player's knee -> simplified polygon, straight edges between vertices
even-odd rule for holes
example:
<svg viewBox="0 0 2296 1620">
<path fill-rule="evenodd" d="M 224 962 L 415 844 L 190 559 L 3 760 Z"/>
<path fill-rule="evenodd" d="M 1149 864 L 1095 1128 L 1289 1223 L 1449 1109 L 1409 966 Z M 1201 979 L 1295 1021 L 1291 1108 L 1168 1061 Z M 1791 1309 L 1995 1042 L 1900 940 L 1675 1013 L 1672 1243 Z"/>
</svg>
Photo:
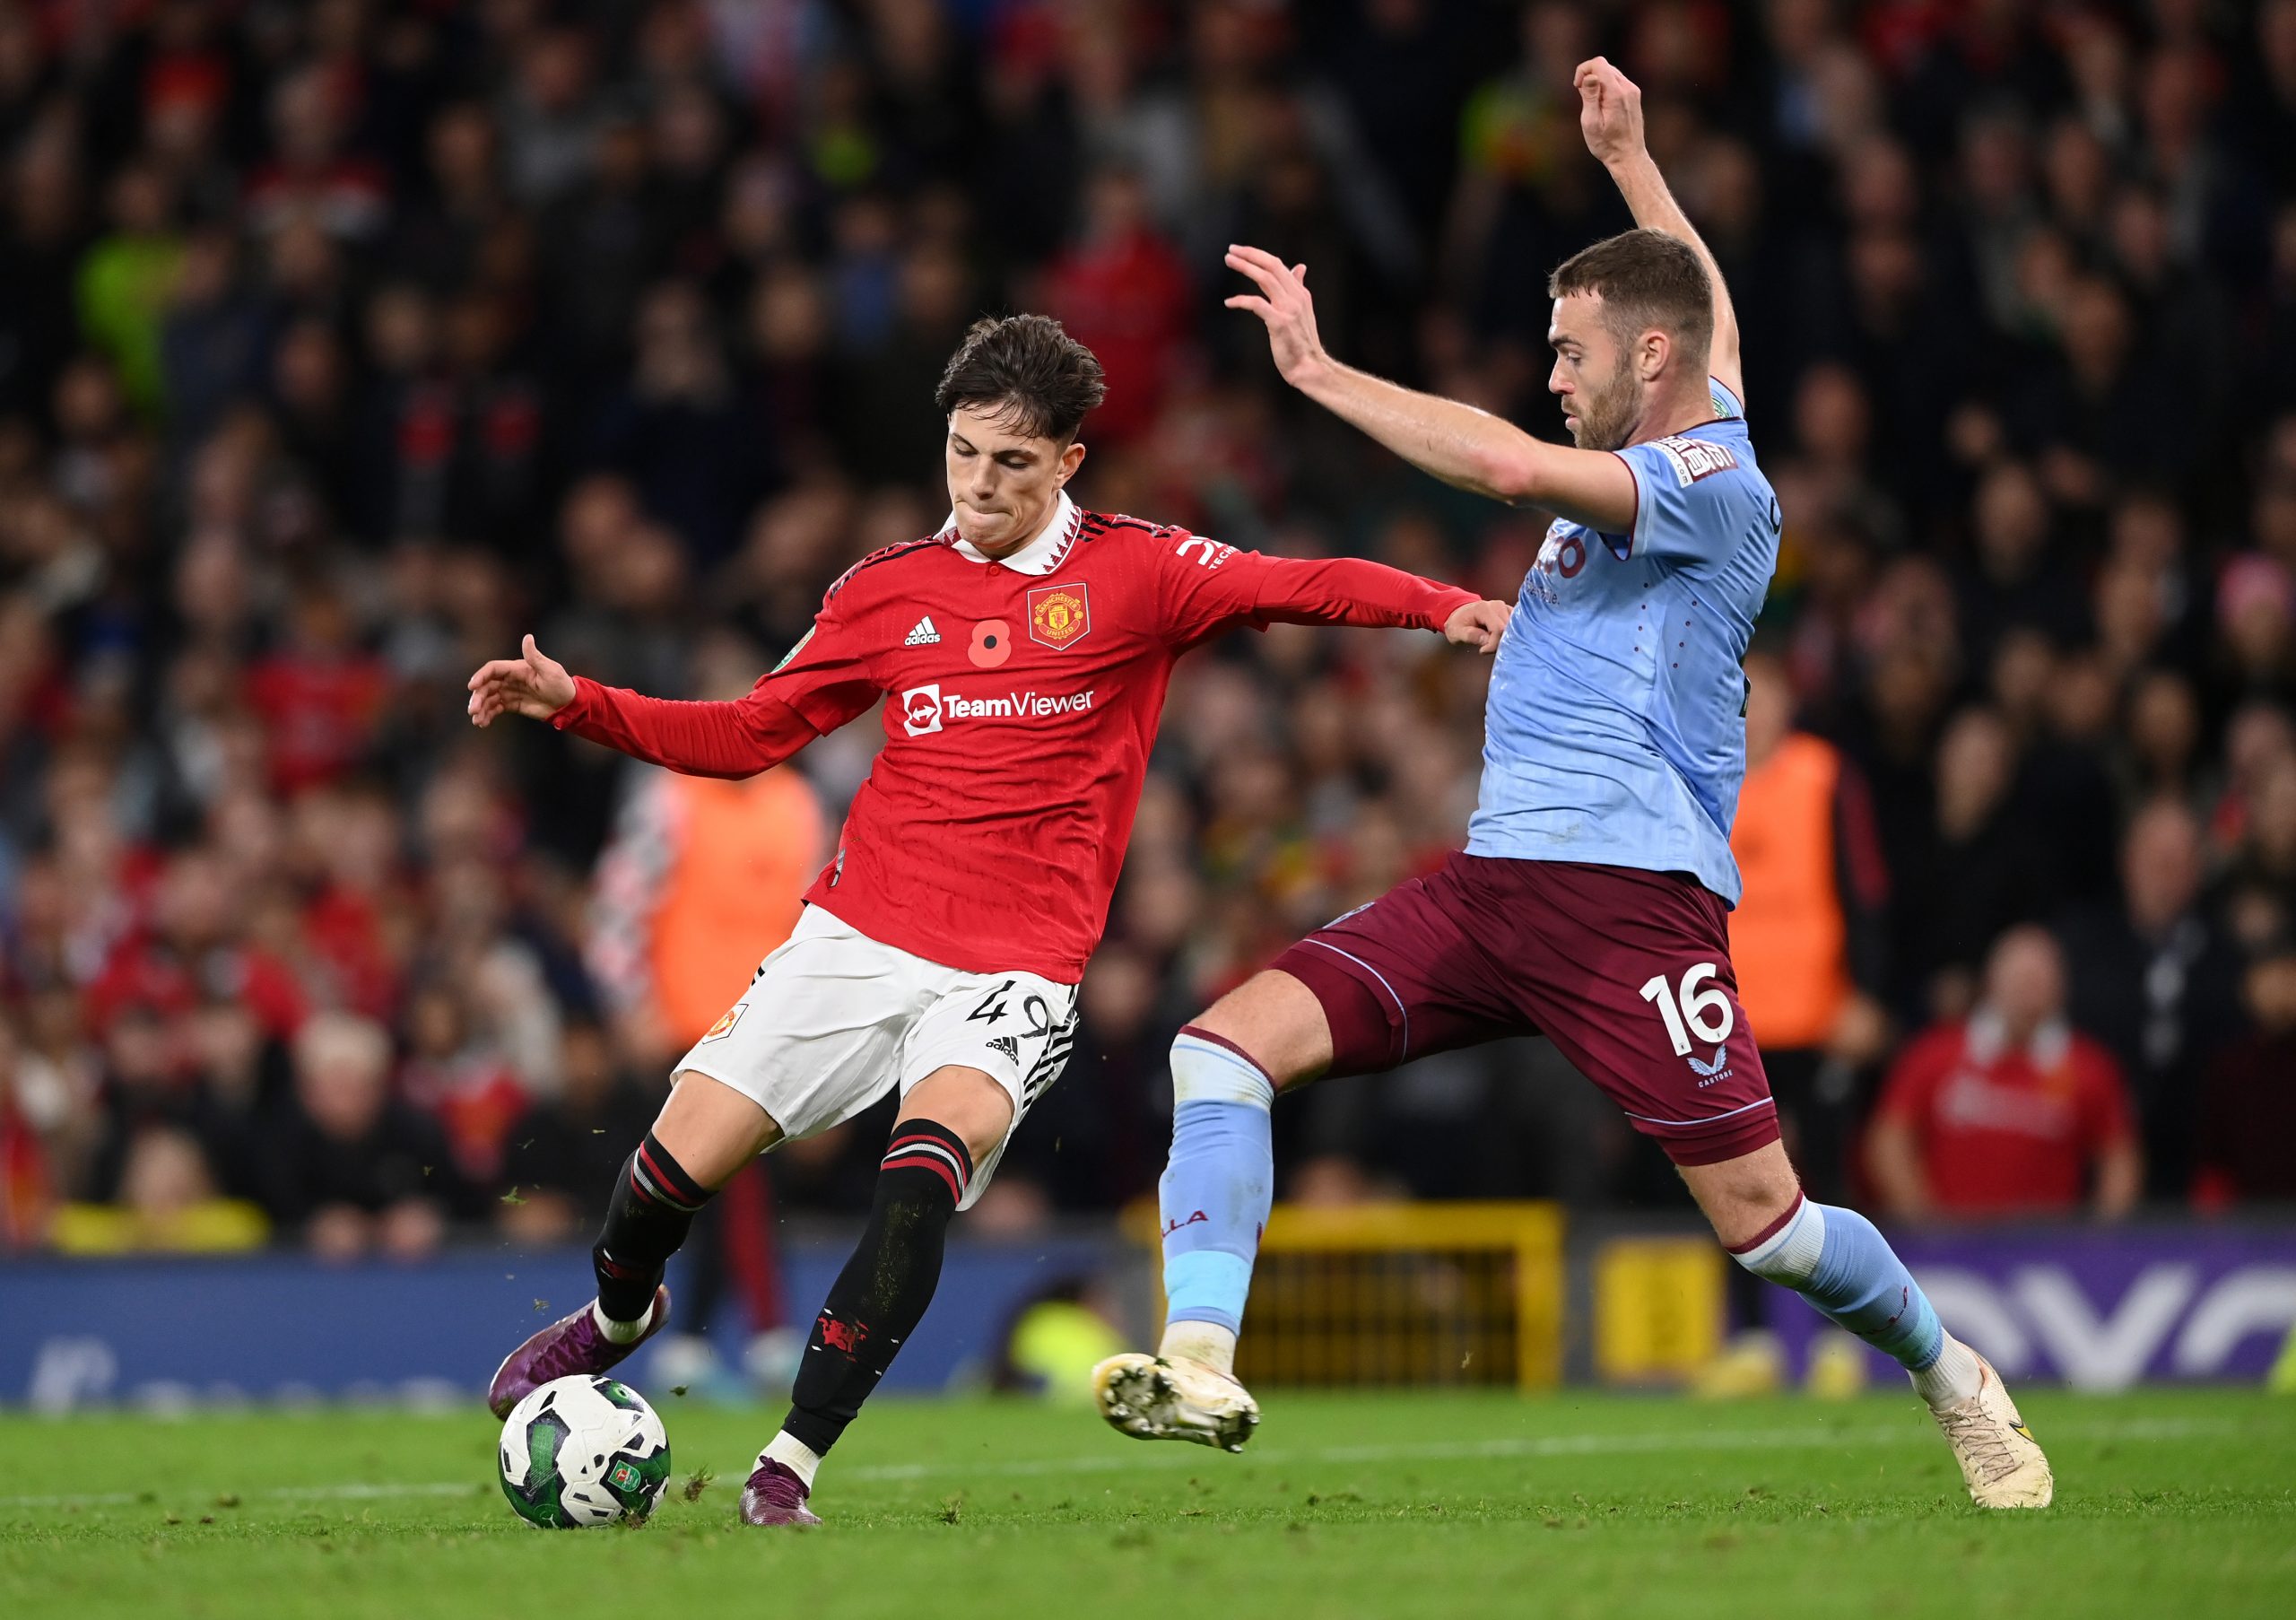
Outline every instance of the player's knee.
<svg viewBox="0 0 2296 1620">
<path fill-rule="evenodd" d="M 654 1134 L 703 1185 L 714 1190 L 755 1156 L 780 1142 L 783 1133 L 779 1125 L 759 1102 L 728 1084 L 698 1070 L 681 1070 L 674 1076 L 672 1089 L 655 1121 Z"/>
<path fill-rule="evenodd" d="M 1722 1242 L 1735 1252 L 1791 1215 L 1802 1197 L 1798 1180 L 1781 1145 L 1773 1141 L 1750 1153 L 1713 1163 L 1680 1165 L 1680 1174 Z"/>
<path fill-rule="evenodd" d="M 1191 1102 L 1231 1104 L 1265 1110 L 1273 1105 L 1276 1084 L 1255 1057 L 1239 1046 L 1199 1023 L 1190 1023 L 1177 1035 L 1169 1052 L 1176 1114 Z"/>
<path fill-rule="evenodd" d="M 1013 1122 L 1013 1098 L 986 1072 L 953 1064 L 937 1070 L 918 1084 L 902 1102 L 902 1118 L 934 1121 L 961 1138 L 975 1163 L 984 1160 L 1003 1143 Z"/>
<path fill-rule="evenodd" d="M 1786 1210 L 1744 1241 L 1727 1245 L 1734 1259 L 1752 1274 L 1796 1290 L 1805 1289 L 1817 1275 L 1826 1241 L 1829 1209 L 1797 1194 Z M 1831 1213 L 1838 1219 L 1848 1212 L 1836 1210 Z"/>
<path fill-rule="evenodd" d="M 1274 1090 L 1280 1091 L 1318 1076 L 1331 1063 L 1333 1049 L 1329 1027 L 1321 1003 L 1307 986 L 1288 973 L 1268 969 L 1226 995 L 1187 1026 L 1187 1032 L 1224 1045 L 1259 1070 Z M 1179 1068 L 1175 1065 L 1175 1084 L 1179 1084 Z"/>
</svg>

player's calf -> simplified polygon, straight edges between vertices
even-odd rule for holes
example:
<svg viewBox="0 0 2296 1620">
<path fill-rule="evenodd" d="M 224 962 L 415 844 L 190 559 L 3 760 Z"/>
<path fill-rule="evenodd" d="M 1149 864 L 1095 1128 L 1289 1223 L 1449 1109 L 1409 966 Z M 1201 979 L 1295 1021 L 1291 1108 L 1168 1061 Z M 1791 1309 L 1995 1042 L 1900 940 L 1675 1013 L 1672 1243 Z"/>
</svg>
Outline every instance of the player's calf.
<svg viewBox="0 0 2296 1620">
<path fill-rule="evenodd" d="M 1103 1417 L 1121 1433 L 1140 1439 L 1179 1439 L 1239 1450 L 1259 1422 L 1257 1406 L 1232 1374 L 1233 1358 L 1258 1242 L 1273 1203 L 1271 1110 L 1277 1085 L 1258 1060 L 1239 1042 L 1202 1024 L 1191 1024 L 1173 1042 L 1174 1134 L 1168 1166 L 1159 1186 L 1168 1318 L 1159 1354 L 1110 1357 L 1093 1371 L 1095 1396 Z"/>
<path fill-rule="evenodd" d="M 815 1320 L 793 1389 L 792 1405 L 780 1432 L 760 1454 L 743 1501 L 744 1521 L 766 1526 L 818 1522 L 804 1506 L 821 1463 L 873 1391 L 933 1299 L 942 1268 L 948 1225 L 964 1198 L 975 1170 L 972 1151 L 960 1132 L 932 1119 L 909 1119 L 896 1125 L 878 1176 L 868 1225 Z"/>
<path fill-rule="evenodd" d="M 1791 1206 L 1750 1241 L 1732 1246 L 1733 1257 L 1748 1270 L 1795 1290 L 1830 1319 L 1900 1363 L 1937 1420 L 1960 1464 L 1972 1501 L 1985 1507 L 2046 1507 L 2053 1495 L 2053 1482 L 2046 1459 L 1988 1363 L 1945 1331 L 1925 1293 L 1873 1224 L 1854 1210 L 1813 1203 L 1796 1193 Z"/>
<path fill-rule="evenodd" d="M 1259 1240 L 1272 1206 L 1274 1173 L 1270 1117 L 1276 1087 L 1268 1074 L 1241 1045 L 1198 1025 L 1189 1025 L 1175 1039 L 1170 1054 L 1174 1102 L 1174 1138 L 1159 1191 L 1168 1314 L 1164 1350 L 1226 1371 L 1231 1363 Z"/>
</svg>

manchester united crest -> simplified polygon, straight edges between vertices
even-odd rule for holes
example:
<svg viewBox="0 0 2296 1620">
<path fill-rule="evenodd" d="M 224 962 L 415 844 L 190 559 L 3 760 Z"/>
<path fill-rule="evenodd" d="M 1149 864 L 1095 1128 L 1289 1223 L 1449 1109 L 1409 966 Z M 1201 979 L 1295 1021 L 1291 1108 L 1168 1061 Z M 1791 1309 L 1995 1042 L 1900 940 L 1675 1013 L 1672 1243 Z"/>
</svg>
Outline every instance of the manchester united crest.
<svg viewBox="0 0 2296 1620">
<path fill-rule="evenodd" d="M 1088 588 L 1083 581 L 1037 588 L 1028 591 L 1031 638 L 1037 642 L 1056 649 L 1065 648 L 1084 637 L 1091 630 Z"/>
</svg>

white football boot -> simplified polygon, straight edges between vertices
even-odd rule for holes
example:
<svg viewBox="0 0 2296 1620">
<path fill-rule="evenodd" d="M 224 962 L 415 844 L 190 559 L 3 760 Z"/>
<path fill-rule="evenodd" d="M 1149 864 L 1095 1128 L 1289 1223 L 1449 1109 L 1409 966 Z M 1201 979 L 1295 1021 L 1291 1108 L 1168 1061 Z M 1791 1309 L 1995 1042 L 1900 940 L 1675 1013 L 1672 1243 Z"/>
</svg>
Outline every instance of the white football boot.
<svg viewBox="0 0 2296 1620">
<path fill-rule="evenodd" d="M 1193 1359 L 1126 1353 L 1101 1361 L 1092 1372 L 1095 1399 L 1105 1420 L 1122 1433 L 1143 1440 L 1182 1440 L 1239 1453 L 1261 1421 L 1257 1404 L 1239 1381 L 1212 1366 Z"/>
<path fill-rule="evenodd" d="M 2048 1463 L 1991 1364 L 1978 1354 L 1981 1380 L 1978 1392 L 1953 1406 L 1932 1412 L 1960 1464 L 1972 1502 L 1987 1509 L 2035 1509 L 2048 1507 L 2053 1499 L 2053 1476 Z"/>
</svg>

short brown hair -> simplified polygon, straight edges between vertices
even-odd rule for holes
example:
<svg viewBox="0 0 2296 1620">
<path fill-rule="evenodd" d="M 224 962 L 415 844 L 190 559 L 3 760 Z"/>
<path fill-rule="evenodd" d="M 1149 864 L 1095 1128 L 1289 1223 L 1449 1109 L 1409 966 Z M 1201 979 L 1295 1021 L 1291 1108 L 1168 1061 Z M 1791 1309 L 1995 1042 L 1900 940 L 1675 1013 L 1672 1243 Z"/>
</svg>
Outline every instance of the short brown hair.
<svg viewBox="0 0 2296 1620">
<path fill-rule="evenodd" d="M 990 414 L 1021 434 L 1064 442 L 1074 439 L 1085 415 L 1101 402 L 1105 393 L 1102 367 L 1090 350 L 1066 334 L 1058 321 L 1041 315 L 1025 314 L 977 320 L 949 362 L 935 391 L 935 405 L 944 416 L 961 406 L 990 407 Z"/>
<path fill-rule="evenodd" d="M 1622 343 L 1654 327 L 1673 337 L 1702 371 L 1713 336 L 1713 283 L 1698 253 L 1678 237 L 1648 228 L 1629 231 L 1590 246 L 1564 261 L 1550 276 L 1549 296 L 1554 298 L 1590 292 L 1603 298 L 1605 324 Z"/>
</svg>

